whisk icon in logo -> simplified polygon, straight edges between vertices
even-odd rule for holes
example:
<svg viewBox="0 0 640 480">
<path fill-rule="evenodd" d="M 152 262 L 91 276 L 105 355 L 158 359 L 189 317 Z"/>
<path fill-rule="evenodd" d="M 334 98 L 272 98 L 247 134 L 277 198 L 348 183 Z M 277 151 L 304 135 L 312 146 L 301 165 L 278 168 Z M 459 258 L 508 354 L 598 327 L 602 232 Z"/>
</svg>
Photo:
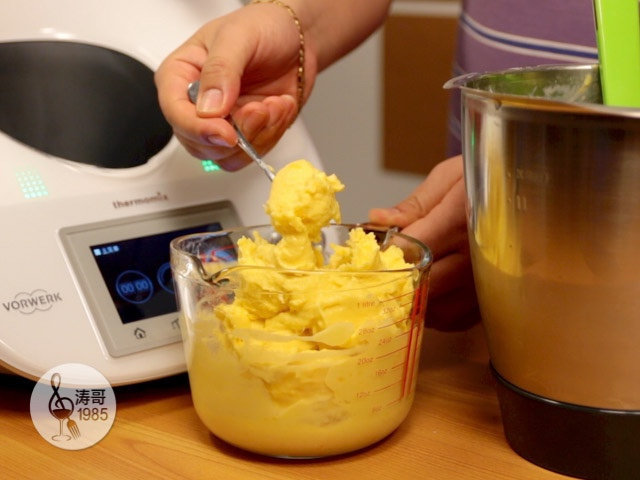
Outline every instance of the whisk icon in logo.
<svg viewBox="0 0 640 480">
<path fill-rule="evenodd" d="M 109 431 L 115 418 L 116 410 L 115 394 L 105 377 L 95 369 L 86 365 L 69 363 L 57 366 L 45 373 L 35 385 L 31 395 L 30 408 L 32 420 L 37 430 L 43 438 L 56 447 L 69 450 L 79 450 L 93 445 L 102 439 Z"/>
</svg>

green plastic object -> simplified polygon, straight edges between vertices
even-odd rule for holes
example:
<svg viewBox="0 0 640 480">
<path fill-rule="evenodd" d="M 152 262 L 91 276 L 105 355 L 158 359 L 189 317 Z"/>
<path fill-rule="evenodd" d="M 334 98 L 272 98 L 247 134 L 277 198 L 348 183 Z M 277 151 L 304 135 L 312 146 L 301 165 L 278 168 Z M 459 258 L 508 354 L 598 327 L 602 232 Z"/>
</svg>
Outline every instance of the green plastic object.
<svg viewBox="0 0 640 480">
<path fill-rule="evenodd" d="M 640 21 L 638 0 L 594 0 L 594 5 L 601 85 L 605 105 L 629 107 L 640 107 Z"/>
</svg>

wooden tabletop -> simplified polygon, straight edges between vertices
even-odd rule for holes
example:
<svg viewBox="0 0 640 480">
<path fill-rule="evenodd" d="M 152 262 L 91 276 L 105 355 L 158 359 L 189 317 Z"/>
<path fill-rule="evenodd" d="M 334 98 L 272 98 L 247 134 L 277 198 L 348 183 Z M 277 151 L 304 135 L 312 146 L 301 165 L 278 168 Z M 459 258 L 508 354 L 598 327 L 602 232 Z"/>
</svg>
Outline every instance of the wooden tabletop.
<svg viewBox="0 0 640 480">
<path fill-rule="evenodd" d="M 279 460 L 249 454 L 228 445 L 212 436 L 200 422 L 192 406 L 187 377 L 182 375 L 143 384 L 115 388 L 117 411 L 115 422 L 106 437 L 95 445 L 83 450 L 62 450 L 46 442 L 35 429 L 29 413 L 29 404 L 33 383 L 11 375 L 0 376 L 3 385 L 0 391 L 0 477 L 22 479 L 218 479 L 222 480 L 281 479 L 377 479 L 482 480 L 517 479 L 546 480 L 570 478 L 537 467 L 514 453 L 505 441 L 493 381 L 488 368 L 488 357 L 480 326 L 469 331 L 458 333 L 443 333 L 426 330 L 415 403 L 408 418 L 393 434 L 372 447 L 353 454 L 319 460 Z"/>
</svg>

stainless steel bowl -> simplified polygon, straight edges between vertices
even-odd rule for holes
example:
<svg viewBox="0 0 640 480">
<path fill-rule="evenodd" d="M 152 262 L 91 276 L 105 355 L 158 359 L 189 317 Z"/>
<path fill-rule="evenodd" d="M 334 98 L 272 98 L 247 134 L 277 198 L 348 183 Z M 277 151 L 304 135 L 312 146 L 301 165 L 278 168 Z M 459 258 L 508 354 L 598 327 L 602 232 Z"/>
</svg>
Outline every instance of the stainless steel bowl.
<svg viewBox="0 0 640 480">
<path fill-rule="evenodd" d="M 533 67 L 459 77 L 448 82 L 446 87 L 461 89 L 464 164 L 468 201 L 468 225 L 475 281 L 493 366 L 501 383 L 524 399 L 562 407 L 560 418 L 572 418 L 568 409 L 581 409 L 597 415 L 612 411 L 628 416 L 628 425 L 640 431 L 640 170 L 640 110 L 602 106 L 597 65 Z M 552 436 L 538 435 L 546 419 L 536 419 L 514 434 L 513 416 L 536 411 L 536 405 L 523 404 L 524 411 L 510 409 L 504 396 L 500 399 L 509 440 L 520 434 L 559 450 L 558 456 L 567 455 L 566 446 L 572 442 L 583 447 L 584 461 L 598 457 L 598 468 L 606 468 L 612 459 L 597 456 L 577 437 L 579 428 L 567 429 L 567 442 L 554 444 Z M 564 471 L 553 461 L 547 466 Z M 633 452 L 635 459 L 640 452 L 635 445 Z"/>
</svg>

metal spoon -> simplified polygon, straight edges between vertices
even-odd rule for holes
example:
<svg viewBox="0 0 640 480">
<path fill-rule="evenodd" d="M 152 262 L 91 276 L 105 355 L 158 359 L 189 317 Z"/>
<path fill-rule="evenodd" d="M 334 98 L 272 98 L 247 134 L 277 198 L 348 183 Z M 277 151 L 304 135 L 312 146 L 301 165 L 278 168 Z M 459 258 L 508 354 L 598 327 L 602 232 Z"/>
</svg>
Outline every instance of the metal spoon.
<svg viewBox="0 0 640 480">
<path fill-rule="evenodd" d="M 262 169 L 270 181 L 273 181 L 275 175 L 272 167 L 265 163 L 241 131 L 230 114 L 227 118 L 235 130 L 238 137 L 238 144 L 243 151 Z M 188 89 L 188 96 L 191 102 L 195 104 L 196 102 L 199 89 L 199 81 L 196 81 L 189 84 Z"/>
</svg>

